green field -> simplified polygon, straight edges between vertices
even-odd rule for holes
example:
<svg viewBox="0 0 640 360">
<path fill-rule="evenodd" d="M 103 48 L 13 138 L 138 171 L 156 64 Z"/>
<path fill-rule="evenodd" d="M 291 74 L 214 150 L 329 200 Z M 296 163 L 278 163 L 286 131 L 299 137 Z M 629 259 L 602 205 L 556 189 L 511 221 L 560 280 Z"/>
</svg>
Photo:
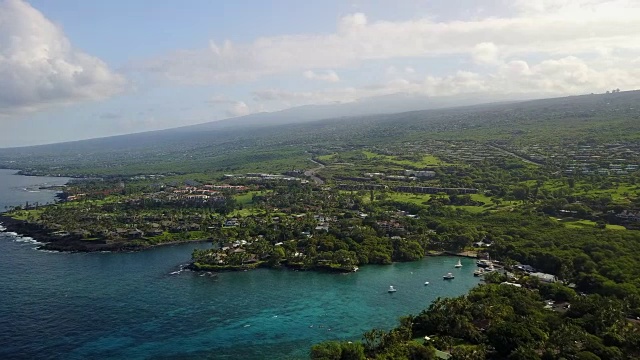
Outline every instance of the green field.
<svg viewBox="0 0 640 360">
<path fill-rule="evenodd" d="M 581 219 L 583 220 L 578 220 L 570 218 L 558 220 L 561 223 L 565 224 L 566 227 L 579 229 L 586 228 L 592 228 L 596 226 L 596 221 L 587 220 Z M 627 230 L 624 226 L 619 225 L 607 224 L 606 227 L 607 230 Z"/>
<path fill-rule="evenodd" d="M 418 168 L 422 168 L 431 166 L 435 166 L 446 165 L 446 164 L 436 157 L 432 155 L 426 155 L 422 156 L 419 160 L 415 160 L 404 158 L 404 159 L 397 156 L 384 155 L 375 153 L 368 151 L 362 151 L 362 152 L 368 160 L 382 161 L 404 166 L 409 166 Z"/>
<path fill-rule="evenodd" d="M 391 192 L 387 194 L 387 199 L 390 200 L 395 201 L 412 203 L 421 205 L 425 202 L 432 198 L 432 194 L 413 194 L 407 193 Z"/>
</svg>

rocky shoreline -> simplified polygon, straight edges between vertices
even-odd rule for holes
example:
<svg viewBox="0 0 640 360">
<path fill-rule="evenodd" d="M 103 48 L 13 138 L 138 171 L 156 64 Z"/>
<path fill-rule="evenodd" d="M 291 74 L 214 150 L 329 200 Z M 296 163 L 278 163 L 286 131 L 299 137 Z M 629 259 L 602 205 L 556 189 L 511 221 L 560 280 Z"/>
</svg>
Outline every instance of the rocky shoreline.
<svg viewBox="0 0 640 360">
<path fill-rule="evenodd" d="M 138 251 L 148 249 L 159 246 L 173 245 L 188 242 L 201 242 L 210 240 L 198 240 L 171 242 L 159 244 L 147 245 L 120 243 L 102 243 L 94 241 L 87 241 L 72 235 L 63 237 L 53 236 L 48 231 L 38 224 L 31 223 L 0 214 L 0 225 L 6 228 L 5 232 L 14 232 L 21 236 L 30 237 L 43 244 L 37 248 L 40 250 L 44 250 L 66 252 L 123 252 Z"/>
</svg>

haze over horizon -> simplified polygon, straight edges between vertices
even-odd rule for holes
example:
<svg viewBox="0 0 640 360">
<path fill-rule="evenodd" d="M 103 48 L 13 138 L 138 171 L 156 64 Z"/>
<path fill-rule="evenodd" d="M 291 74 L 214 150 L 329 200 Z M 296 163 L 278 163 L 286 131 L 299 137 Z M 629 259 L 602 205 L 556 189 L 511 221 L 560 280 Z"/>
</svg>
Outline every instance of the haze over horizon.
<svg viewBox="0 0 640 360">
<path fill-rule="evenodd" d="M 640 2 L 629 0 L 516 0 L 460 1 L 412 0 L 399 3 L 355 1 L 301 2 L 291 0 L 219 2 L 192 0 L 180 7 L 170 2 L 152 4 L 141 0 L 101 2 L 0 0 L 0 148 L 67 141 L 176 127 L 264 112 L 271 112 L 307 105 L 324 105 L 365 102 L 369 99 L 387 99 L 389 109 L 412 110 L 434 106 L 433 98 L 464 99 L 467 103 L 598 93 L 617 88 L 627 90 L 640 89 Z"/>
</svg>

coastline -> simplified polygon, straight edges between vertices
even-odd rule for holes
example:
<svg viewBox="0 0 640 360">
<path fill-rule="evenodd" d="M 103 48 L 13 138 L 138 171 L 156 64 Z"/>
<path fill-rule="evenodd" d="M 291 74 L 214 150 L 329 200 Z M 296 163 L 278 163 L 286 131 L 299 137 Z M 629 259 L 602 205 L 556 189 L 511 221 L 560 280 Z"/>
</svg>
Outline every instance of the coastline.
<svg viewBox="0 0 640 360">
<path fill-rule="evenodd" d="M 10 232 L 17 233 L 19 236 L 32 238 L 42 244 L 36 249 L 41 250 L 64 252 L 123 252 L 140 251 L 162 246 L 174 245 L 195 242 L 194 243 L 212 241 L 209 239 L 201 239 L 182 241 L 175 241 L 157 244 L 142 245 L 140 244 L 115 243 L 101 243 L 83 240 L 77 237 L 69 236 L 62 238 L 53 236 L 39 225 L 22 220 L 18 220 L 0 213 L 0 225 L 5 228 L 4 232 Z"/>
<path fill-rule="evenodd" d="M 51 235 L 48 231 L 38 224 L 30 223 L 25 220 L 19 220 L 0 213 L 0 226 L 4 227 L 3 232 L 13 232 L 22 237 L 29 237 L 42 244 L 38 246 L 37 250 L 74 253 L 75 252 L 127 252 L 148 250 L 157 247 L 191 243 L 211 242 L 211 239 L 201 239 L 181 241 L 174 241 L 156 244 L 137 244 L 117 242 L 113 243 L 107 243 L 95 241 L 88 241 L 75 236 L 58 237 Z M 209 265 L 192 262 L 186 267 L 193 271 L 214 272 L 226 272 L 245 271 L 263 267 L 274 268 L 263 262 L 237 266 L 227 265 Z M 317 266 L 306 267 L 296 263 L 291 264 L 283 263 L 279 267 L 297 271 L 315 271 L 337 273 L 350 273 L 358 270 L 326 266 Z M 477 258 L 477 254 L 473 252 L 465 252 L 457 253 L 449 251 L 433 251 L 425 254 L 425 257 L 442 256 L 457 256 L 471 258 Z"/>
</svg>

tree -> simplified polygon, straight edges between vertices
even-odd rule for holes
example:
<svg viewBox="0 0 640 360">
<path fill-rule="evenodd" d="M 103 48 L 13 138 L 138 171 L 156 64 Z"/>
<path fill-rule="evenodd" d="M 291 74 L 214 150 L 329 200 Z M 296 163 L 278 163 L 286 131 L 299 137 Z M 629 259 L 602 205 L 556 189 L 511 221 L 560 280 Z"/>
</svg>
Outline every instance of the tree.
<svg viewBox="0 0 640 360">
<path fill-rule="evenodd" d="M 314 360 L 341 360 L 342 350 L 341 343 L 334 341 L 325 342 L 311 346 L 310 358 Z"/>
<path fill-rule="evenodd" d="M 577 353 L 575 357 L 576 360 L 600 360 L 601 358 L 591 352 L 587 351 L 584 351 Z"/>
<path fill-rule="evenodd" d="M 432 346 L 426 346 L 412 342 L 407 343 L 408 359 L 411 360 L 431 360 L 436 359 L 436 355 L 435 350 Z"/>
<path fill-rule="evenodd" d="M 359 342 L 347 342 L 341 344 L 341 356 L 340 360 L 365 360 L 366 358 L 363 344 Z"/>
<path fill-rule="evenodd" d="M 270 254 L 269 260 L 269 264 L 272 266 L 279 266 L 281 261 L 285 258 L 285 253 L 284 249 L 280 246 L 274 246 Z"/>
<path fill-rule="evenodd" d="M 520 322 L 512 323 L 503 322 L 493 326 L 488 330 L 487 335 L 491 344 L 496 350 L 496 351 L 504 356 L 506 356 L 520 347 L 526 347 L 534 342 L 534 338 L 529 330 L 530 324 L 524 324 Z"/>
<path fill-rule="evenodd" d="M 486 357 L 486 348 L 482 345 L 478 346 L 457 346 L 452 349 L 450 360 L 484 360 Z"/>
</svg>

